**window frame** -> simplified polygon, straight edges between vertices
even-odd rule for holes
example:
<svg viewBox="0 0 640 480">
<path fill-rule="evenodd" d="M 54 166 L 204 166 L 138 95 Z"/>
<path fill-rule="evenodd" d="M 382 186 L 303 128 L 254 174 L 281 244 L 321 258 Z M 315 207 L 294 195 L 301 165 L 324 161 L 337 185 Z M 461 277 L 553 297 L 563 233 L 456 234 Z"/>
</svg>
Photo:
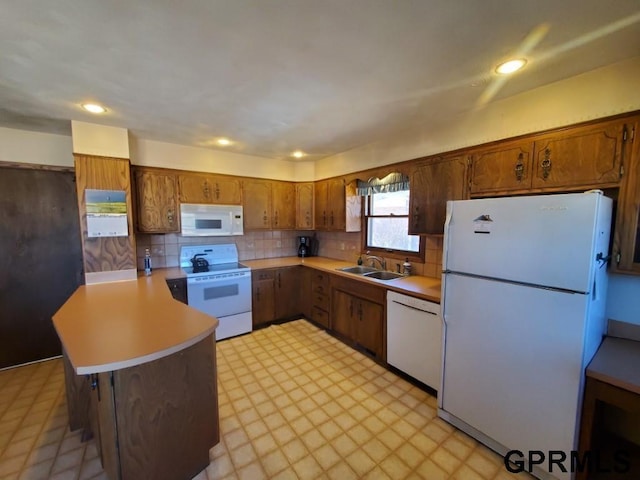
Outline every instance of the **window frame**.
<svg viewBox="0 0 640 480">
<path fill-rule="evenodd" d="M 365 196 L 363 203 L 363 209 L 362 220 L 363 218 L 362 239 L 363 251 L 368 251 L 372 254 L 389 258 L 401 260 L 407 258 L 412 262 L 421 263 L 425 262 L 426 239 L 424 235 L 417 235 L 419 238 L 419 250 L 416 252 L 404 250 L 398 250 L 373 246 L 368 245 L 369 231 L 369 218 L 407 218 L 407 223 L 409 220 L 409 215 L 370 215 L 372 198 L 374 194 Z"/>
</svg>

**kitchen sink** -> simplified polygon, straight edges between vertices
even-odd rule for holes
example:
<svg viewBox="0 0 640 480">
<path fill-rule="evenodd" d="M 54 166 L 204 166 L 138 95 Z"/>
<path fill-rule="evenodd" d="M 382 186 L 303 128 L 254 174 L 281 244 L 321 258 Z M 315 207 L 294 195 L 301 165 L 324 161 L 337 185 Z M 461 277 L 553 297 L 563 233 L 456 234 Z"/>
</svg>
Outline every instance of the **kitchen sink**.
<svg viewBox="0 0 640 480">
<path fill-rule="evenodd" d="M 364 276 L 368 278 L 372 278 L 380 280 L 391 280 L 404 277 L 402 276 L 404 275 L 392 272 L 376 270 L 376 271 L 365 273 Z"/>
<path fill-rule="evenodd" d="M 359 265 L 359 266 L 346 267 L 337 269 L 337 270 L 342 271 L 348 273 L 350 273 L 362 275 L 369 273 L 374 273 L 379 271 L 376 268 L 364 266 Z"/>
</svg>

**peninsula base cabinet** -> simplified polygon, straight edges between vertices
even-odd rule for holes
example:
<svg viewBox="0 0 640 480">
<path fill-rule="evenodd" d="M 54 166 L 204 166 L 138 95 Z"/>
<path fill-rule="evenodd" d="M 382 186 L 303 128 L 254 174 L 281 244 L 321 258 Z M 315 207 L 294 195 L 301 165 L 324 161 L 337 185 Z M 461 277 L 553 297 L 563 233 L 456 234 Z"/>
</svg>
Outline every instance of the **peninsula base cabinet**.
<svg viewBox="0 0 640 480">
<path fill-rule="evenodd" d="M 209 465 L 209 450 L 220 441 L 217 391 L 215 341 L 211 335 L 199 342 L 167 357 L 132 367 L 90 375 L 89 425 L 83 427 L 93 433 L 105 472 L 110 480 L 164 479 L 192 478 Z M 84 408 L 84 401 L 80 400 L 77 408 Z M 76 380 L 67 378 L 68 383 Z"/>
</svg>

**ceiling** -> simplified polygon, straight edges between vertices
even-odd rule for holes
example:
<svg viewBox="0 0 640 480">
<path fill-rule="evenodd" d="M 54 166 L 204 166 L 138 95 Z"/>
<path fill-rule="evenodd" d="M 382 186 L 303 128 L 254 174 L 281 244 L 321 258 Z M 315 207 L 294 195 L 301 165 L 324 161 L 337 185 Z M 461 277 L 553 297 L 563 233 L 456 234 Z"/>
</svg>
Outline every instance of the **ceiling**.
<svg viewBox="0 0 640 480">
<path fill-rule="evenodd" d="M 640 3 L 636 0 L 545 0 L 525 1 L 503 0 L 207 0 L 93 0 L 0 0 L 0 126 L 47 132 L 70 134 L 70 119 L 126 128 L 137 138 L 213 148 L 216 137 L 227 137 L 236 142 L 225 150 L 270 158 L 291 159 L 292 150 L 302 149 L 311 161 L 326 157 L 420 126 L 426 128 L 497 100 L 632 57 L 640 55 Z M 494 65 L 514 55 L 529 59 L 526 68 L 507 79 L 493 74 Z M 80 109 L 80 103 L 100 101 L 109 111 L 97 117 Z"/>
</svg>

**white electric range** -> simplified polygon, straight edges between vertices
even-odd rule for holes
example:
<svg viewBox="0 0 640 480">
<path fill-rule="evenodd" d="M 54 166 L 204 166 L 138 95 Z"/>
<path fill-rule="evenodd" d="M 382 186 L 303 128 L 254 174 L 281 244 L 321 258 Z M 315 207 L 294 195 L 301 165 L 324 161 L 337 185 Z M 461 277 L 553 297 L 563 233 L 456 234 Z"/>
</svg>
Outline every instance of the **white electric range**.
<svg viewBox="0 0 640 480">
<path fill-rule="evenodd" d="M 187 279 L 187 294 L 189 306 L 216 317 L 220 322 L 216 332 L 216 341 L 253 331 L 252 330 L 251 275 L 250 268 L 238 262 L 238 252 L 235 244 L 219 244 L 215 245 L 190 245 L 182 246 L 180 250 L 180 266 L 186 275 Z"/>
</svg>

